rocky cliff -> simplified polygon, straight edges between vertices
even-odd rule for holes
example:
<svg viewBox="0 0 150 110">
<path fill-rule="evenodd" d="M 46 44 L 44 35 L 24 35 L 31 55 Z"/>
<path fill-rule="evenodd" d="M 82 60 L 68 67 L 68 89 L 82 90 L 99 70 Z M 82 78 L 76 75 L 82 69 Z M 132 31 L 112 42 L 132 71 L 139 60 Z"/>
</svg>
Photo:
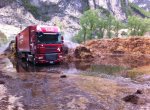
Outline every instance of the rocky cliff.
<svg viewBox="0 0 150 110">
<path fill-rule="evenodd" d="M 150 11 L 150 0 L 128 0 L 133 3 L 134 3 L 140 7 L 148 11 Z"/>
<path fill-rule="evenodd" d="M 73 33 L 80 29 L 79 22 L 79 18 L 83 13 L 86 10 L 90 8 L 96 8 L 100 9 L 105 10 L 111 13 L 119 19 L 122 20 L 126 19 L 126 12 L 125 12 L 123 7 L 127 8 L 129 3 L 128 0 L 1 0 L 0 3 L 0 25 L 1 23 L 0 30 L 5 33 L 3 27 L 7 25 L 11 25 L 19 28 L 17 29 L 20 30 L 29 25 L 34 24 L 46 24 L 51 25 L 56 24 L 60 26 L 63 30 L 67 36 L 72 36 Z M 149 8 L 150 1 L 148 0 L 131 0 L 129 1 L 135 3 L 138 5 L 148 10 Z"/>
</svg>

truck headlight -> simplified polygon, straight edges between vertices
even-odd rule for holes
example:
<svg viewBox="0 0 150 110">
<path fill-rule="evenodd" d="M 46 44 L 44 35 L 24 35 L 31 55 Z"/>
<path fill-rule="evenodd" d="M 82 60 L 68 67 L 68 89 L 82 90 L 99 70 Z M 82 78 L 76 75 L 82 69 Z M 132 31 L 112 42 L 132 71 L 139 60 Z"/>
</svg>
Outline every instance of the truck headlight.
<svg viewBox="0 0 150 110">
<path fill-rule="evenodd" d="M 43 56 L 41 56 L 37 58 L 40 60 L 43 59 Z"/>
</svg>

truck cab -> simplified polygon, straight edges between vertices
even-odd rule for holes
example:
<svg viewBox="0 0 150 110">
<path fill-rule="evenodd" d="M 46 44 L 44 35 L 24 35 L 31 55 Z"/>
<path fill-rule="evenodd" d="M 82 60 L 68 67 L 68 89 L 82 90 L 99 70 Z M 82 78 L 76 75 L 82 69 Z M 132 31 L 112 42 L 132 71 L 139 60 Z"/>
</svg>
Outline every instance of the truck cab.
<svg viewBox="0 0 150 110">
<path fill-rule="evenodd" d="M 56 26 L 48 26 L 39 25 L 35 26 L 30 26 L 28 27 L 18 35 L 16 39 L 17 45 L 16 44 L 18 54 L 23 58 L 23 57 L 26 58 L 27 61 L 30 61 L 34 63 L 34 64 L 39 63 L 55 63 L 62 62 L 63 60 L 63 37 L 61 34 L 60 29 Z"/>
</svg>

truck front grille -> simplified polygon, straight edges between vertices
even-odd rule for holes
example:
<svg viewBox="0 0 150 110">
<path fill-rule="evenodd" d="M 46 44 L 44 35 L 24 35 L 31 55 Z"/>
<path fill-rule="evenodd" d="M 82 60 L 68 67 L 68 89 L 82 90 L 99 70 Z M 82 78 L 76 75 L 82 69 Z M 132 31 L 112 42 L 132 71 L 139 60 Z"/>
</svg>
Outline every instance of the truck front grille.
<svg viewBox="0 0 150 110">
<path fill-rule="evenodd" d="M 57 48 L 58 47 L 52 46 L 47 46 L 46 49 L 46 53 L 49 53 L 56 52 Z"/>
<path fill-rule="evenodd" d="M 58 54 L 57 53 L 54 53 L 46 55 L 46 60 L 53 61 L 58 59 Z"/>
</svg>

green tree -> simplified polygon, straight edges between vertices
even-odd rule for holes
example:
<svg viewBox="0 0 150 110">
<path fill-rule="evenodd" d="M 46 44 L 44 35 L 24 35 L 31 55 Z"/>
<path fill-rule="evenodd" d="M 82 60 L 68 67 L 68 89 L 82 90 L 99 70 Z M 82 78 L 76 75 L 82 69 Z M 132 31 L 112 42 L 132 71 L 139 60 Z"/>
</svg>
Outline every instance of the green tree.
<svg viewBox="0 0 150 110">
<path fill-rule="evenodd" d="M 87 10 L 89 11 L 85 11 L 83 15 L 82 17 L 81 15 L 80 21 L 81 29 L 83 34 L 84 35 L 80 37 L 83 37 L 84 41 L 87 39 L 91 39 L 95 36 L 93 36 L 96 30 L 97 24 L 97 23 L 99 20 L 98 11 L 96 10 Z"/>
<path fill-rule="evenodd" d="M 130 16 L 128 19 L 128 28 L 130 32 L 130 35 L 141 36 L 142 36 L 149 30 L 150 20 L 146 18 L 145 19 L 143 18 L 138 17 L 134 16 Z"/>
<path fill-rule="evenodd" d="M 118 37 L 119 31 L 121 29 L 125 26 L 124 25 L 121 21 L 115 19 L 113 22 L 113 30 L 115 33 L 116 37 Z"/>
<path fill-rule="evenodd" d="M 112 15 L 110 15 L 105 19 L 107 20 L 106 27 L 107 33 L 107 35 L 110 39 L 112 36 L 111 32 L 113 29 L 113 27 L 115 19 Z"/>
<path fill-rule="evenodd" d="M 97 34 L 98 38 L 103 38 L 104 37 L 104 33 L 107 28 L 107 20 L 104 18 L 99 18 L 99 21 L 97 23 L 97 31 L 96 36 Z"/>
</svg>

